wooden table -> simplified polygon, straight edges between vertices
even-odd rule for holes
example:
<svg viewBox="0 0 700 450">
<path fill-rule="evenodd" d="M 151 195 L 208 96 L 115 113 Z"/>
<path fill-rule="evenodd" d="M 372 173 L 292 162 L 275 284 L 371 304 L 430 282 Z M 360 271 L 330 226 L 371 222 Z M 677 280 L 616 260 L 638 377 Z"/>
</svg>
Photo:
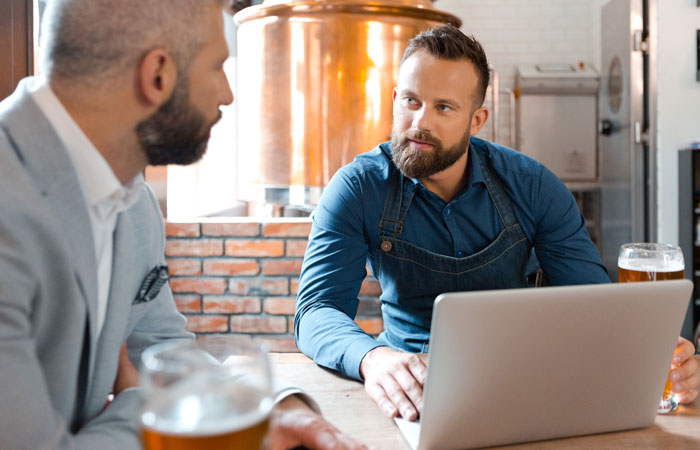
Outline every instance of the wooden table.
<svg viewBox="0 0 700 450">
<path fill-rule="evenodd" d="M 402 435 L 392 420 L 382 415 L 375 403 L 366 395 L 362 384 L 317 366 L 305 355 L 297 353 L 271 353 L 274 374 L 304 389 L 318 402 L 326 418 L 345 433 L 359 441 L 380 450 L 410 450 Z M 538 442 L 534 443 L 507 446 L 508 449 L 637 449 L 700 449 L 700 401 L 696 400 L 693 404 L 679 407 L 679 411 L 666 415 L 658 415 L 654 425 L 644 429 Z"/>
</svg>

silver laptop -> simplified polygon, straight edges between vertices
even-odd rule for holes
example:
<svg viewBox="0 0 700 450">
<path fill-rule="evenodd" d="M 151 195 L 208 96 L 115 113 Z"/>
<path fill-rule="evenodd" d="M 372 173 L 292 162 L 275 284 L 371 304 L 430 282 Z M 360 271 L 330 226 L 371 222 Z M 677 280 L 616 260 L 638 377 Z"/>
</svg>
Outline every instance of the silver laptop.
<svg viewBox="0 0 700 450">
<path fill-rule="evenodd" d="M 420 422 L 395 420 L 412 448 L 421 450 L 474 448 L 646 427 L 653 423 L 693 286 L 688 280 L 634 283 L 441 294 L 435 301 L 431 330 L 429 363 Z"/>
</svg>

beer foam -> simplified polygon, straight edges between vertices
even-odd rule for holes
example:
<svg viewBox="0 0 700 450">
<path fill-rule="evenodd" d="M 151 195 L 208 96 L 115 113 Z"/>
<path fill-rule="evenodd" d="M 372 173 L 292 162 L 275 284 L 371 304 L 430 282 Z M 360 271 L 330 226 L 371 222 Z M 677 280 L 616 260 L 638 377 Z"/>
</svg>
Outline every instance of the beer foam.
<svg viewBox="0 0 700 450">
<path fill-rule="evenodd" d="M 142 414 L 142 422 L 146 428 L 164 435 L 195 437 L 218 435 L 234 432 L 255 426 L 267 419 L 269 415 L 271 408 L 260 408 L 260 409 L 242 414 L 237 414 L 232 416 L 216 418 L 210 418 L 204 421 L 200 421 L 193 426 L 186 424 L 181 420 L 161 417 L 153 417 L 153 412 L 146 412 Z"/>
<path fill-rule="evenodd" d="M 627 270 L 645 272 L 655 272 L 662 273 L 675 272 L 684 270 L 684 261 L 673 261 L 667 262 L 660 260 L 647 259 L 649 260 L 627 260 L 618 263 L 619 268 Z"/>
</svg>

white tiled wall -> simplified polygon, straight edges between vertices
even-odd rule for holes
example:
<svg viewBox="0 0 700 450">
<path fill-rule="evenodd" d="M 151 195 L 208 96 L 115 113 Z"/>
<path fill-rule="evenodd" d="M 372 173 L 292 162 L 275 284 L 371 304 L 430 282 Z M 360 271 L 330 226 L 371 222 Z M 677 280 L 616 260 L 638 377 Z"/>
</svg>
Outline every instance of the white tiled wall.
<svg viewBox="0 0 700 450">
<path fill-rule="evenodd" d="M 483 45 L 490 62 L 499 75 L 501 90 L 514 87 L 517 64 L 558 63 L 576 64 L 583 62 L 598 68 L 599 50 L 599 17 L 600 6 L 606 0 L 437 0 L 433 6 L 437 9 L 454 14 L 462 20 L 462 31 L 475 36 Z M 498 143 L 510 145 L 510 114 L 507 95 L 502 93 L 499 97 L 501 110 Z M 492 139 L 491 128 L 487 126 L 482 133 L 485 138 Z"/>
</svg>

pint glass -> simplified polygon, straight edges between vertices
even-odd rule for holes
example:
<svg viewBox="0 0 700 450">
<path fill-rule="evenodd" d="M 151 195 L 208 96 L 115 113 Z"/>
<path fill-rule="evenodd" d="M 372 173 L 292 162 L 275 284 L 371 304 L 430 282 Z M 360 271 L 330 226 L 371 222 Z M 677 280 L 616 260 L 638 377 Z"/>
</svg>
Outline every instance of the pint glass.
<svg viewBox="0 0 700 450">
<path fill-rule="evenodd" d="M 618 276 L 619 282 L 638 282 L 667 280 L 684 278 L 684 261 L 681 249 L 674 245 L 651 243 L 631 243 L 621 245 L 618 261 Z M 671 391 L 672 383 L 667 379 L 658 412 L 665 413 L 675 410 L 678 404 L 677 398 Z"/>
<path fill-rule="evenodd" d="M 265 353 L 252 343 L 236 336 L 204 337 L 199 341 L 182 341 L 162 343 L 149 348 L 143 352 L 141 378 L 143 400 L 140 418 L 144 448 L 148 450 L 193 450 L 224 449 L 259 450 L 268 428 L 270 412 L 273 406 L 271 369 Z"/>
</svg>

